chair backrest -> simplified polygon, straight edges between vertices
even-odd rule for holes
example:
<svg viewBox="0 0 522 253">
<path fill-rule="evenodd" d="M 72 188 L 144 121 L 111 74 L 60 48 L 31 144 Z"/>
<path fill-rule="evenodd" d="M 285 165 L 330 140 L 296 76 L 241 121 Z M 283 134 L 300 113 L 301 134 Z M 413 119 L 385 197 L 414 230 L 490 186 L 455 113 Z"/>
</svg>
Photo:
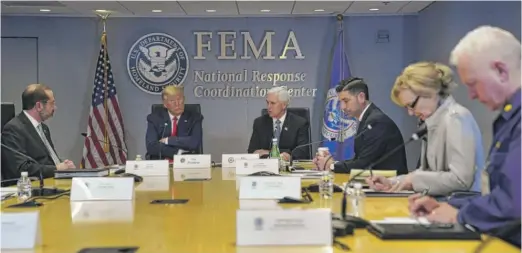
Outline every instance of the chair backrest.
<svg viewBox="0 0 522 253">
<path fill-rule="evenodd" d="M 6 123 L 10 121 L 11 119 L 15 117 L 15 107 L 14 103 L 6 103 L 2 102 L 1 105 L 1 127 L 0 131 L 3 131 L 3 129 Z"/>
<path fill-rule="evenodd" d="M 185 111 L 197 113 L 201 114 L 201 105 L 199 104 L 185 104 Z M 151 107 L 151 113 L 155 113 L 167 110 L 164 106 L 163 104 L 153 104 Z M 203 154 L 203 140 L 200 140 L 201 145 L 200 146 L 198 152 L 199 154 Z"/>
<path fill-rule="evenodd" d="M 310 116 L 310 112 L 309 108 L 301 107 L 291 107 L 287 108 L 288 113 L 289 112 L 302 117 L 305 118 L 309 125 L 308 132 L 308 138 L 310 142 L 311 140 L 311 127 Z M 265 115 L 268 114 L 267 109 L 265 108 L 261 110 L 261 115 Z M 313 149 L 309 148 L 309 154 L 310 160 L 313 156 L 312 155 L 312 150 Z"/>
</svg>

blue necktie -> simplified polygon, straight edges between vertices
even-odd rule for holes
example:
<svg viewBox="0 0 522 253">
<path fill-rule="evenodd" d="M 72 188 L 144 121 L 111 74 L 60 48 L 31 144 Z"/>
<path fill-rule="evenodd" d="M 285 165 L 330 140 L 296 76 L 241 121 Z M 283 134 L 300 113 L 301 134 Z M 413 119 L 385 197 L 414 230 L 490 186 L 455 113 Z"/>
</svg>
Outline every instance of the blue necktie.
<svg viewBox="0 0 522 253">
<path fill-rule="evenodd" d="M 276 123 L 275 130 L 275 138 L 277 138 L 279 142 L 279 138 L 281 133 L 281 122 L 278 118 L 275 123 Z"/>
</svg>

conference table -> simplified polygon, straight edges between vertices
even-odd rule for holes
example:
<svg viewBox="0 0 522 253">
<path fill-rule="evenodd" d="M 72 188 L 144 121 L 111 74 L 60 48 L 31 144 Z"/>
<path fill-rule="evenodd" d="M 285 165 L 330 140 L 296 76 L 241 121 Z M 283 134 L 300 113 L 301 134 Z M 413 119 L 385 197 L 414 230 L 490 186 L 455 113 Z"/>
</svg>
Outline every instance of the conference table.
<svg viewBox="0 0 522 253">
<path fill-rule="evenodd" d="M 331 247 L 295 247 L 291 246 L 239 247 L 235 246 L 236 234 L 236 212 L 240 205 L 238 197 L 238 183 L 233 168 L 211 168 L 212 179 L 192 182 L 188 177 L 181 175 L 182 181 L 175 180 L 173 173 L 168 177 L 144 177 L 143 181 L 135 184 L 135 196 L 133 201 L 107 201 L 73 202 L 66 196 L 51 200 L 37 200 L 44 204 L 36 208 L 6 208 L 18 201 L 14 198 L 3 201 L 1 208 L 2 212 L 25 212 L 39 210 L 41 223 L 42 243 L 29 252 L 59 253 L 78 252 L 84 248 L 107 247 L 139 247 L 138 252 L 142 253 L 203 252 L 224 253 L 239 252 L 243 253 L 290 252 L 300 253 L 321 252 L 401 253 L 406 252 L 441 253 L 471 253 L 479 245 L 480 241 L 438 240 L 427 241 L 419 240 L 381 240 L 363 229 L 357 229 L 354 234 L 337 239 L 350 248 L 348 252 L 335 245 Z M 386 217 L 409 217 L 406 198 L 387 198 L 371 197 L 366 200 L 364 218 L 370 220 L 382 219 Z M 284 208 L 310 208 L 329 207 L 337 214 L 340 209 L 341 193 L 335 193 L 333 200 L 322 200 L 317 193 L 311 193 L 314 202 L 307 204 L 274 204 Z M 503 253 L 520 252 L 520 250 L 496 238 L 482 252 Z M 69 188 L 71 180 L 64 179 L 45 179 L 45 187 Z M 149 204 L 153 199 L 190 199 L 186 204 L 163 205 Z M 336 174 L 335 181 L 339 184 L 347 181 L 348 176 Z M 303 180 L 303 186 L 314 183 L 314 180 Z"/>
</svg>

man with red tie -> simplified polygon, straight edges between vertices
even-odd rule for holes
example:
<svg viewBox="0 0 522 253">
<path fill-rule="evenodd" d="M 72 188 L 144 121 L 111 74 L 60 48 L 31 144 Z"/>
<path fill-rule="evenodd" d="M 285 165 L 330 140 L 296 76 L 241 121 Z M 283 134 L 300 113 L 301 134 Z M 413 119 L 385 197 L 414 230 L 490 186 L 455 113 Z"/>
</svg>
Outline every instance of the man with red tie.
<svg viewBox="0 0 522 253">
<path fill-rule="evenodd" d="M 182 153 L 197 153 L 202 141 L 202 126 L 203 116 L 198 113 L 185 111 L 185 103 L 184 90 L 183 86 L 177 85 L 168 85 L 162 92 L 162 99 L 165 110 L 157 111 L 152 113 L 147 116 L 147 122 L 146 143 L 148 158 L 152 160 L 165 159 L 171 160 L 175 154 Z"/>
</svg>

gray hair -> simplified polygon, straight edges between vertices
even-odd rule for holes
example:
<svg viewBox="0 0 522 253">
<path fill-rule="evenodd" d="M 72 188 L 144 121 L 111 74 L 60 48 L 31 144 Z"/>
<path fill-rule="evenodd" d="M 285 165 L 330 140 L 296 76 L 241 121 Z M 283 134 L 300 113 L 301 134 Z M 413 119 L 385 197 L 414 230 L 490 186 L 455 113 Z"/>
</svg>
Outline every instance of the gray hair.
<svg viewBox="0 0 522 253">
<path fill-rule="evenodd" d="M 497 27 L 487 26 L 481 26 L 467 33 L 459 42 L 451 52 L 450 61 L 452 65 L 457 66 L 462 55 L 466 55 L 468 57 L 485 57 L 490 58 L 495 57 L 500 60 L 515 67 L 520 67 L 521 57 L 521 45 L 519 40 L 514 35 L 509 32 Z M 474 58 L 472 62 L 479 62 L 482 60 Z"/>
<path fill-rule="evenodd" d="M 267 92 L 267 96 L 269 94 L 276 94 L 278 98 L 278 100 L 288 105 L 290 101 L 290 96 L 288 90 L 286 86 L 277 86 L 272 88 Z"/>
</svg>

